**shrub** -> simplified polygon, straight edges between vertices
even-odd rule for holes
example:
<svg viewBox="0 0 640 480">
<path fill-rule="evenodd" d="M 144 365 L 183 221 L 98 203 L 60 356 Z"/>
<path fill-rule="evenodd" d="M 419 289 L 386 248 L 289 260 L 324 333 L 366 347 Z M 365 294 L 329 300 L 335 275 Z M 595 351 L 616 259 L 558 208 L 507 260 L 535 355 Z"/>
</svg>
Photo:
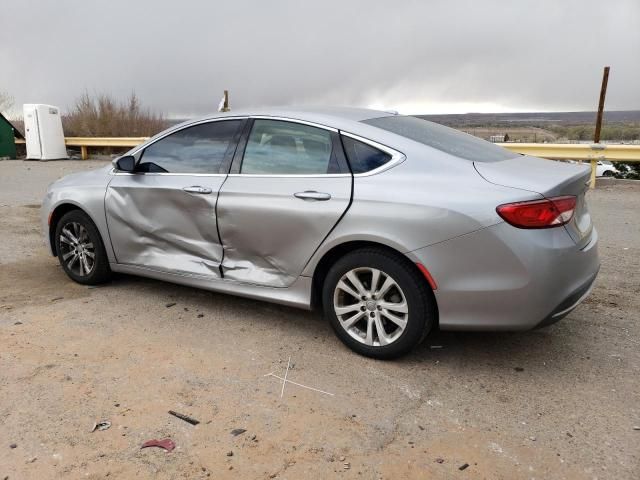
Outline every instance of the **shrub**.
<svg viewBox="0 0 640 480">
<path fill-rule="evenodd" d="M 0 113 L 5 112 L 12 108 L 14 104 L 14 100 L 12 96 L 8 93 L 0 90 Z"/>
<path fill-rule="evenodd" d="M 151 136 L 165 129 L 168 125 L 164 116 L 142 107 L 136 94 L 132 93 L 126 101 L 119 102 L 109 95 L 103 94 L 92 97 L 86 92 L 78 98 L 70 112 L 62 117 L 65 136 L 136 137 Z"/>
</svg>

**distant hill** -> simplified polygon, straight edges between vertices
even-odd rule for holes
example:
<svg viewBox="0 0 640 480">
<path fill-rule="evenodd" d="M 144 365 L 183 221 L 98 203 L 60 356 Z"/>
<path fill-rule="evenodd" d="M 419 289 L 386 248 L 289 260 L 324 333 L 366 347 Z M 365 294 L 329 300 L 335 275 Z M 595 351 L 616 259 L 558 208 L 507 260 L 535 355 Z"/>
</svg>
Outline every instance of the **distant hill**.
<svg viewBox="0 0 640 480">
<path fill-rule="evenodd" d="M 414 115 L 420 118 L 454 127 L 488 126 L 487 125 L 497 126 L 501 125 L 506 126 L 544 126 L 552 124 L 563 125 L 595 124 L 596 112 L 537 112 L 515 113 L 479 113 L 457 114 L 423 115 Z M 615 123 L 619 124 L 640 123 L 640 110 L 631 110 L 627 111 L 604 111 L 604 123 Z"/>
<path fill-rule="evenodd" d="M 587 141 L 593 138 L 596 116 L 596 111 L 586 112 L 536 112 L 514 113 L 485 113 L 418 115 L 413 116 L 448 126 L 487 140 L 502 136 L 513 142 L 552 142 L 562 143 L 573 141 Z M 627 111 L 605 111 L 601 140 L 612 142 L 640 142 L 640 110 L 631 110 Z M 173 125 L 181 122 L 185 119 L 172 119 L 168 122 Z"/>
<path fill-rule="evenodd" d="M 595 123 L 596 111 L 586 112 L 537 112 L 515 113 L 477 113 L 455 114 L 419 115 L 414 116 L 450 126 L 481 126 L 494 125 L 517 126 L 545 126 L 551 124 L 568 125 L 591 124 Z M 604 111 L 604 123 L 640 123 L 640 110 L 631 110 L 627 111 Z M 171 118 L 167 120 L 170 125 L 175 125 L 188 119 L 186 118 Z"/>
</svg>

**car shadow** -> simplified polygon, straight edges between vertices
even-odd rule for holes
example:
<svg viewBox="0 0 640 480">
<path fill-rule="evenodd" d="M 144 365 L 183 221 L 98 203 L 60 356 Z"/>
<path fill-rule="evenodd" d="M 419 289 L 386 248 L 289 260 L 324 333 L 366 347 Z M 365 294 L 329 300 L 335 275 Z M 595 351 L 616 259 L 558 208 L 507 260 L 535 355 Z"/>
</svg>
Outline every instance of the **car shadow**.
<svg viewBox="0 0 640 480">
<path fill-rule="evenodd" d="M 108 285 L 120 289 L 136 288 L 151 292 L 155 295 L 165 295 L 168 301 L 197 302 L 201 311 L 212 310 L 219 310 L 221 306 L 231 309 L 234 315 L 247 314 L 264 321 L 275 320 L 279 321 L 288 319 L 295 320 L 296 327 L 305 328 L 309 330 L 316 328 L 319 323 L 325 323 L 318 313 L 306 310 L 249 298 L 191 287 L 143 277 L 117 273 Z M 307 327 L 303 325 L 309 323 Z"/>
<path fill-rule="evenodd" d="M 569 342 L 582 342 L 567 328 L 557 324 L 540 329 L 520 332 L 465 332 L 436 330 L 429 335 L 423 344 L 406 356 L 397 361 L 402 364 L 412 366 L 434 361 L 447 365 L 478 371 L 486 370 L 494 372 L 496 368 L 506 368 L 521 372 L 525 370 L 547 372 L 551 369 L 559 368 L 566 373 L 575 367 L 575 362 L 557 360 L 575 356 L 575 347 L 568 348 Z M 580 347 L 580 352 L 589 351 L 589 346 Z M 566 321 L 578 321 L 574 318 Z"/>
<path fill-rule="evenodd" d="M 522 332 L 449 332 L 436 329 L 430 333 L 423 343 L 408 355 L 390 362 L 402 367 L 417 367 L 436 362 L 457 367 L 473 366 L 475 370 L 492 369 L 506 367 L 522 371 L 519 369 L 545 368 L 545 361 L 549 361 L 560 351 L 566 350 L 568 339 L 575 341 L 575 335 L 567 328 L 556 324 L 542 329 Z M 278 325 L 286 335 L 307 337 L 312 341 L 322 340 L 336 349 L 336 355 L 355 355 L 336 338 L 329 325 L 319 313 L 271 303 L 174 284 L 147 278 L 118 274 L 110 284 L 115 289 L 138 289 L 138 295 L 147 291 L 156 295 L 164 295 L 168 301 L 197 304 L 200 311 L 218 311 L 222 308 L 235 318 L 244 315 L 251 318 L 252 322 Z M 360 357 L 364 361 L 379 361 Z M 575 317 L 565 321 L 576 322 Z"/>
</svg>

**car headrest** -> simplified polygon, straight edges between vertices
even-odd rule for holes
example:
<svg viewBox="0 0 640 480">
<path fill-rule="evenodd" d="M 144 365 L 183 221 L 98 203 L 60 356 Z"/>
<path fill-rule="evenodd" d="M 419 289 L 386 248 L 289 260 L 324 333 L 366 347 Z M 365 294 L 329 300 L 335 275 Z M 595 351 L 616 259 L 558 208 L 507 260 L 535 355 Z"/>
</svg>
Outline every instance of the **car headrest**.
<svg viewBox="0 0 640 480">
<path fill-rule="evenodd" d="M 276 147 L 291 149 L 295 150 L 297 147 L 295 140 L 293 137 L 286 135 L 274 135 L 270 141 L 270 145 Z"/>
</svg>

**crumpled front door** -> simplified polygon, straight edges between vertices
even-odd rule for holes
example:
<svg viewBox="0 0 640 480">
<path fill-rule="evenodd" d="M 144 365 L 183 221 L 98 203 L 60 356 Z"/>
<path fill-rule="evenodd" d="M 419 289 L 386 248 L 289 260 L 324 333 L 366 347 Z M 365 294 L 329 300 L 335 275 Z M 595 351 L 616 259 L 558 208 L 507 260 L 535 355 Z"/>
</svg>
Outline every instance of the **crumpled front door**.
<svg viewBox="0 0 640 480">
<path fill-rule="evenodd" d="M 219 190 L 224 180 L 225 175 L 180 175 L 143 173 L 130 174 L 116 174 L 109 185 L 105 199 L 105 207 L 110 237 L 118 264 L 139 266 L 161 271 L 202 276 L 220 277 L 219 267 L 222 260 L 222 248 L 217 229 L 216 204 Z"/>
</svg>

